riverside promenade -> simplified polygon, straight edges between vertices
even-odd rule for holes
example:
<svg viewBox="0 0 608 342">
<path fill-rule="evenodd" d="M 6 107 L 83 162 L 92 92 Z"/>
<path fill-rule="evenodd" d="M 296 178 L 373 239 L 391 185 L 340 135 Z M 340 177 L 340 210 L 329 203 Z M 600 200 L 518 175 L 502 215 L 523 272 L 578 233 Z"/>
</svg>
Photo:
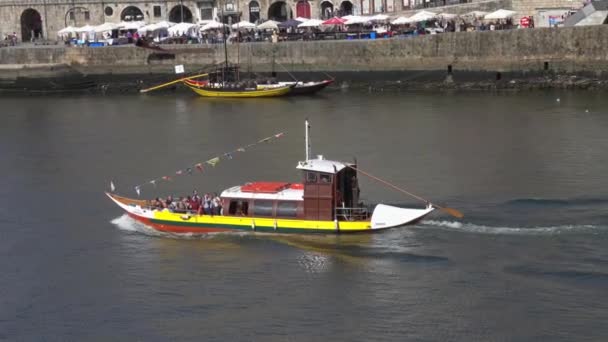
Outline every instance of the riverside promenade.
<svg viewBox="0 0 608 342">
<path fill-rule="evenodd" d="M 560 83 L 577 84 L 605 88 L 608 77 L 608 25 L 582 27 L 522 29 L 517 30 L 451 33 L 404 38 L 358 41 L 327 41 L 241 44 L 228 45 L 228 60 L 240 64 L 243 70 L 260 73 L 275 71 L 280 72 L 287 71 L 298 74 L 327 73 L 334 75 L 338 81 L 350 82 L 361 81 L 379 82 L 384 81 L 409 83 L 416 82 L 448 85 L 461 82 L 500 82 L 510 84 L 542 79 L 541 83 L 551 79 Z M 184 65 L 186 72 L 195 72 L 206 66 L 224 61 L 224 46 L 192 45 L 163 45 L 167 52 L 158 51 L 130 46 L 96 48 L 51 46 L 0 48 L 0 79 L 52 77 L 53 71 L 60 73 L 64 71 L 103 78 L 111 83 L 113 77 L 138 76 L 143 80 L 147 77 L 174 74 L 174 65 Z"/>
</svg>

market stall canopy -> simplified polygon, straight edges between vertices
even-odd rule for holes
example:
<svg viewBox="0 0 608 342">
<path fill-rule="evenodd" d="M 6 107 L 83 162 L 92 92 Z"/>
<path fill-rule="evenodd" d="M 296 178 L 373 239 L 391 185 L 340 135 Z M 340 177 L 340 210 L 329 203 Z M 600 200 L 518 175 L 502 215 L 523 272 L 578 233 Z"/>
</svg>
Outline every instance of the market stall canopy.
<svg viewBox="0 0 608 342">
<path fill-rule="evenodd" d="M 435 13 L 423 10 L 418 12 L 412 16 L 408 18 L 410 22 L 421 22 L 431 20 L 436 18 L 437 16 Z"/>
<path fill-rule="evenodd" d="M 77 28 L 70 26 L 67 27 L 62 29 L 57 32 L 58 35 L 65 35 L 74 34 L 77 32 Z"/>
<path fill-rule="evenodd" d="M 488 14 L 484 16 L 484 19 L 488 20 L 505 19 L 513 17 L 517 12 L 509 10 L 501 9 L 500 9 L 496 11 Z"/>
<path fill-rule="evenodd" d="M 444 19 L 453 19 L 457 17 L 458 15 L 450 13 L 441 13 L 437 16 L 440 17 Z"/>
<path fill-rule="evenodd" d="M 464 16 L 476 18 L 483 18 L 489 12 L 479 11 L 473 11 L 466 13 Z"/>
<path fill-rule="evenodd" d="M 278 22 L 273 20 L 269 20 L 257 26 L 258 29 L 263 29 L 261 30 L 268 29 L 273 29 L 278 30 Z"/>
<path fill-rule="evenodd" d="M 282 28 L 295 27 L 296 27 L 303 22 L 294 19 L 290 19 L 290 20 L 285 21 L 278 24 L 278 27 Z"/>
<path fill-rule="evenodd" d="M 255 24 L 247 21 L 241 21 L 237 23 L 236 23 L 231 26 L 234 29 L 248 29 L 255 28 L 256 26 Z"/>
<path fill-rule="evenodd" d="M 295 20 L 302 22 L 306 22 L 306 21 L 310 20 L 310 18 L 298 17 L 296 17 Z"/>
<path fill-rule="evenodd" d="M 323 22 L 322 20 L 315 19 L 311 19 L 298 25 L 298 27 L 317 27 L 321 26 Z"/>
<path fill-rule="evenodd" d="M 75 29 L 75 32 L 81 33 L 84 32 L 94 32 L 95 27 L 90 25 L 86 25 Z"/>
<path fill-rule="evenodd" d="M 172 26 L 172 27 L 168 28 L 168 30 L 169 34 L 174 35 L 178 35 L 187 34 L 193 30 L 193 29 L 198 26 L 195 24 L 182 22 Z"/>
<path fill-rule="evenodd" d="M 322 23 L 322 25 L 342 25 L 347 21 L 343 19 L 338 17 L 334 17 L 327 20 Z"/>
<path fill-rule="evenodd" d="M 227 25 L 216 21 L 211 21 L 201 27 L 200 30 L 203 31 L 211 30 L 216 29 L 221 29 L 225 27 Z"/>
<path fill-rule="evenodd" d="M 370 17 L 358 16 L 346 16 L 341 18 L 344 19 L 347 17 L 350 17 L 346 20 L 345 25 L 347 25 L 364 24 L 370 21 L 372 19 Z"/>
<path fill-rule="evenodd" d="M 119 24 L 120 25 L 120 29 L 127 30 L 136 30 L 146 25 L 146 23 L 142 21 L 134 21 L 126 22 L 124 21 Z"/>
<path fill-rule="evenodd" d="M 102 24 L 94 27 L 94 32 L 99 33 L 106 32 L 119 29 L 121 26 L 120 24 L 107 22 L 107 23 Z"/>
<path fill-rule="evenodd" d="M 176 25 L 175 23 L 166 21 L 162 21 L 157 23 L 146 25 L 142 27 L 141 27 L 136 31 L 141 34 L 145 34 L 151 32 L 155 32 L 159 31 L 166 30 L 170 27 Z"/>
<path fill-rule="evenodd" d="M 377 14 L 369 18 L 370 21 L 385 21 L 389 19 L 389 16 L 387 15 L 381 14 Z"/>
<path fill-rule="evenodd" d="M 402 25 L 411 23 L 412 22 L 408 19 L 410 18 L 402 17 L 398 17 L 397 19 L 391 22 L 391 24 L 396 25 Z"/>
</svg>

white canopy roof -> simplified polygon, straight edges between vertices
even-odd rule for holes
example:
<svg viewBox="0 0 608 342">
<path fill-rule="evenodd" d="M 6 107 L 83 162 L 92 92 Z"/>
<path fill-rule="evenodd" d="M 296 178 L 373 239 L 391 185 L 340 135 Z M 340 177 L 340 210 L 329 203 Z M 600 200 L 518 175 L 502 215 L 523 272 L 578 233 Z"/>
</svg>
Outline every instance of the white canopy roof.
<svg viewBox="0 0 608 342">
<path fill-rule="evenodd" d="M 233 24 L 232 27 L 234 29 L 238 29 L 242 28 L 244 29 L 255 28 L 256 26 L 256 25 L 250 22 L 246 21 L 240 21 L 240 22 Z"/>
<path fill-rule="evenodd" d="M 67 27 L 62 29 L 57 32 L 58 35 L 64 35 L 76 33 L 77 28 L 70 26 Z"/>
<path fill-rule="evenodd" d="M 368 22 L 371 21 L 371 17 L 357 16 L 347 16 L 349 17 L 345 23 L 345 25 L 363 24 Z M 347 17 L 343 17 L 344 20 Z"/>
<path fill-rule="evenodd" d="M 135 30 L 146 25 L 146 23 L 142 21 L 134 21 L 126 22 L 124 21 L 119 24 L 121 29 L 128 30 Z"/>
<path fill-rule="evenodd" d="M 418 12 L 412 16 L 407 19 L 411 22 L 420 22 L 434 19 L 438 16 L 435 13 L 423 10 Z"/>
<path fill-rule="evenodd" d="M 94 32 L 95 27 L 90 25 L 86 25 L 75 29 L 75 32 L 81 33 L 84 32 Z"/>
<path fill-rule="evenodd" d="M 300 161 L 298 164 L 297 169 L 313 171 L 334 174 L 345 168 L 347 164 L 338 161 L 334 161 L 323 159 L 310 159 L 306 161 Z"/>
<path fill-rule="evenodd" d="M 215 29 L 220 29 L 225 27 L 226 25 L 222 23 L 216 21 L 212 21 L 204 25 L 200 28 L 201 31 L 205 31 Z"/>
<path fill-rule="evenodd" d="M 279 22 L 273 20 L 269 20 L 257 26 L 258 29 L 273 29 L 278 30 L 278 26 Z"/>
<path fill-rule="evenodd" d="M 317 27 L 321 26 L 323 22 L 322 20 L 314 19 L 310 19 L 298 25 L 298 27 Z"/>
<path fill-rule="evenodd" d="M 168 27 L 168 32 L 172 35 L 180 35 L 186 33 L 186 34 L 193 30 L 193 29 L 198 26 L 195 24 L 182 22 L 174 25 L 169 28 Z"/>
<path fill-rule="evenodd" d="M 166 21 L 162 21 L 157 23 L 151 24 L 149 24 L 139 28 L 138 31 L 140 33 L 153 32 L 158 30 L 167 29 L 175 25 L 175 23 Z"/>
<path fill-rule="evenodd" d="M 94 32 L 99 33 L 115 30 L 120 28 L 121 26 L 120 24 L 107 22 L 107 23 L 102 24 L 94 27 Z"/>
<path fill-rule="evenodd" d="M 298 17 L 295 18 L 296 21 L 305 22 L 309 20 L 310 20 L 310 18 Z"/>
<path fill-rule="evenodd" d="M 369 18 L 370 21 L 384 21 L 389 19 L 389 16 L 384 14 L 377 14 Z"/>
<path fill-rule="evenodd" d="M 448 13 L 444 13 L 446 12 L 438 14 L 439 17 L 446 19 L 452 19 L 457 17 L 457 15 L 456 14 Z"/>
<path fill-rule="evenodd" d="M 496 11 L 488 14 L 484 16 L 484 19 L 488 20 L 505 19 L 515 16 L 514 15 L 518 13 L 510 10 L 500 9 Z"/>
<path fill-rule="evenodd" d="M 410 23 L 412 22 L 408 19 L 410 18 L 402 17 L 398 17 L 397 19 L 391 22 L 391 24 L 396 25 L 401 25 Z"/>
<path fill-rule="evenodd" d="M 223 198 L 232 198 L 255 199 L 280 200 L 292 200 L 299 201 L 303 200 L 303 189 L 297 189 L 289 188 L 279 191 L 275 193 L 266 193 L 246 192 L 242 191 L 242 186 L 234 186 L 234 187 L 227 189 L 222 192 L 220 196 Z"/>
</svg>

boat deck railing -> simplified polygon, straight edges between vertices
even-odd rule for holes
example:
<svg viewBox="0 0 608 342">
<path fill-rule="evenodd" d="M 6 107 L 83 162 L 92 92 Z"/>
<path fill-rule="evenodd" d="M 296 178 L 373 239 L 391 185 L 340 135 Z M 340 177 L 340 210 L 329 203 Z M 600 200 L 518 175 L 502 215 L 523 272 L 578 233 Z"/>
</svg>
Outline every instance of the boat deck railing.
<svg viewBox="0 0 608 342">
<path fill-rule="evenodd" d="M 337 207 L 335 210 L 335 216 L 338 220 L 345 221 L 359 221 L 366 220 L 370 217 L 368 208 L 364 207 L 349 208 L 345 207 Z"/>
</svg>

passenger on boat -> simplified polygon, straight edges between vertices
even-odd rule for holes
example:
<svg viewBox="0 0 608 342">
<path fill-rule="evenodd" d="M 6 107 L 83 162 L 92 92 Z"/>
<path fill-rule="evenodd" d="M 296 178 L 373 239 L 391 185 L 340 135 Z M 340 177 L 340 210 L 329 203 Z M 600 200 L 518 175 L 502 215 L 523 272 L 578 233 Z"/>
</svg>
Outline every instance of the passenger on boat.
<svg viewBox="0 0 608 342">
<path fill-rule="evenodd" d="M 221 205 L 221 201 L 217 193 L 214 193 L 214 195 L 212 201 L 212 214 L 215 215 L 221 215 L 221 211 L 222 207 Z"/>
<path fill-rule="evenodd" d="M 164 203 L 165 203 L 165 208 L 171 208 L 173 205 L 173 200 L 172 196 L 168 196 Z"/>
<path fill-rule="evenodd" d="M 194 197 L 188 196 L 187 202 L 188 202 L 189 209 L 194 211 L 198 212 L 199 206 L 200 206 L 199 203 Z"/>
<path fill-rule="evenodd" d="M 211 215 L 212 207 L 212 198 L 209 194 L 205 194 L 203 198 L 203 213 L 206 215 Z"/>
</svg>

